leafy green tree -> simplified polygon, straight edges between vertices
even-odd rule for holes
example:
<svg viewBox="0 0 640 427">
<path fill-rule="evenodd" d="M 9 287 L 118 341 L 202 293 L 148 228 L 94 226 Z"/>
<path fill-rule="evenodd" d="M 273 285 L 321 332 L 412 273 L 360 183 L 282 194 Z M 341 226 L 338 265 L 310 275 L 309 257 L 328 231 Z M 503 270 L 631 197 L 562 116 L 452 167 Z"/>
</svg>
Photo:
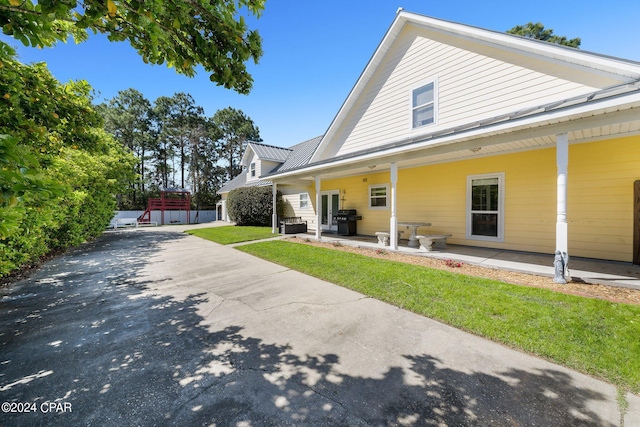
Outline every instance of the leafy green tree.
<svg viewBox="0 0 640 427">
<path fill-rule="evenodd" d="M 67 0 L 1 0 L 0 5 L 0 21 L 4 33 L 22 41 L 24 45 L 38 47 L 50 46 L 59 41 L 65 41 L 72 35 L 77 43 L 86 40 L 89 31 L 105 33 L 111 41 L 128 41 L 139 53 L 145 63 L 160 64 L 166 63 L 180 73 L 193 77 L 197 65 L 202 65 L 210 75 L 210 81 L 244 94 L 250 91 L 253 80 L 246 68 L 246 63 L 252 59 L 256 64 L 262 54 L 261 39 L 256 30 L 249 30 L 242 13 L 259 18 L 264 8 L 264 0 Z"/>
<path fill-rule="evenodd" d="M 91 238 L 102 232 L 112 216 L 115 205 L 113 194 L 118 193 L 133 167 L 133 158 L 109 135 L 105 133 L 101 119 L 92 106 L 91 87 L 85 82 L 72 82 L 62 85 L 51 75 L 44 64 L 24 65 L 15 59 L 15 52 L 0 43 L 0 165 L 0 187 L 2 194 L 0 205 L 0 276 L 24 265 L 37 261 L 39 257 L 53 250 L 62 249 Z"/>
<path fill-rule="evenodd" d="M 241 159 L 248 141 L 252 141 L 259 142 L 263 140 L 260 137 L 259 130 L 252 120 L 241 111 L 230 107 L 216 111 L 211 120 L 212 125 L 211 132 L 211 137 L 218 142 L 218 152 L 221 159 L 227 163 L 227 179 L 231 179 L 238 175 L 242 170 L 240 166 Z"/>
<path fill-rule="evenodd" d="M 136 175 L 134 180 L 130 182 L 128 191 L 126 195 L 126 200 L 121 199 L 119 204 L 126 207 L 137 208 L 144 207 L 143 203 L 146 199 L 147 191 L 146 187 L 149 169 L 149 161 L 155 150 L 155 137 L 153 125 L 153 110 L 149 101 L 138 91 L 133 88 L 118 92 L 114 98 L 96 107 L 105 120 L 105 129 L 112 134 L 121 145 L 131 151 L 138 158 L 135 170 Z"/>
<path fill-rule="evenodd" d="M 567 37 L 563 36 L 554 35 L 552 29 L 545 29 L 543 25 L 540 22 L 536 23 L 530 22 L 523 26 L 519 25 L 514 27 L 507 31 L 507 33 L 544 41 L 551 43 L 567 46 L 575 48 L 579 48 L 582 39 L 578 38 L 568 39 Z"/>
</svg>

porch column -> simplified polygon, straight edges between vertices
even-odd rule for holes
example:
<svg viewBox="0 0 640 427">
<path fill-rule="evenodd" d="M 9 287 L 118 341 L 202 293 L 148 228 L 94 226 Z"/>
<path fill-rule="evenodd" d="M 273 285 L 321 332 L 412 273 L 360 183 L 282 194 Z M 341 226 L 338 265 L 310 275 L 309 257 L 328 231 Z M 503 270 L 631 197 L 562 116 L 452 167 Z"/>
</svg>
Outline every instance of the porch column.
<svg viewBox="0 0 640 427">
<path fill-rule="evenodd" d="M 396 189 L 398 177 L 397 168 L 396 162 L 391 162 L 390 166 L 391 196 L 391 206 L 390 229 L 390 245 L 393 250 L 397 250 L 398 248 L 397 220 L 396 211 L 397 200 L 396 193 Z"/>
<path fill-rule="evenodd" d="M 321 207 L 321 197 L 320 193 L 321 189 L 321 181 L 320 176 L 316 176 L 315 179 L 316 201 L 316 239 L 321 241 L 321 214 L 322 216 Z"/>
<path fill-rule="evenodd" d="M 273 182 L 272 187 L 272 200 L 273 206 L 272 211 L 272 234 L 276 234 L 279 232 L 278 228 L 277 205 L 277 183 Z"/>
<path fill-rule="evenodd" d="M 568 235 L 567 212 L 567 183 L 568 161 L 568 134 L 564 133 L 556 135 L 556 150 L 557 172 L 557 210 L 556 233 L 556 259 L 555 263 L 556 269 L 556 281 L 562 282 L 566 277 L 568 273 L 567 265 L 568 263 Z"/>
</svg>

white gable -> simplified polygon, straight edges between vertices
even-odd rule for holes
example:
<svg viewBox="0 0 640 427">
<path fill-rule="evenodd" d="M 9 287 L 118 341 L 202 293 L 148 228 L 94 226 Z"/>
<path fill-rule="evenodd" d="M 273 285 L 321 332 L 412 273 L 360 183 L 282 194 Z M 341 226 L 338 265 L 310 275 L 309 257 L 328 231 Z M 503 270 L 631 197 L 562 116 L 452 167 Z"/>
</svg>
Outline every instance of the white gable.
<svg viewBox="0 0 640 427">
<path fill-rule="evenodd" d="M 329 129 L 313 159 L 317 161 L 414 138 L 418 139 L 423 135 L 586 94 L 605 88 L 637 80 L 640 75 L 640 69 L 637 65 L 575 50 L 401 12 Z M 412 129 L 412 90 L 433 81 L 436 88 L 436 120 L 434 124 Z"/>
</svg>

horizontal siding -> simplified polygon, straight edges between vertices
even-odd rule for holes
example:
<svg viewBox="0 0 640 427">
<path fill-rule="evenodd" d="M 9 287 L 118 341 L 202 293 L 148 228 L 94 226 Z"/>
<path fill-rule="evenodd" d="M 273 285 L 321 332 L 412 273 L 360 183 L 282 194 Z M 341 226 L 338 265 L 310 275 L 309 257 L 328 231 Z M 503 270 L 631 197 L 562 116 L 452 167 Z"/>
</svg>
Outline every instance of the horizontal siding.
<svg viewBox="0 0 640 427">
<path fill-rule="evenodd" d="M 316 219 L 317 221 L 315 206 L 315 191 L 312 190 L 312 187 L 295 186 L 278 186 L 278 190 L 281 191 L 285 205 L 285 216 L 292 216 L 301 217 L 303 221 L 307 221 L 309 231 L 310 229 L 316 230 Z M 309 193 L 310 207 L 308 208 L 300 208 L 300 193 Z"/>
<path fill-rule="evenodd" d="M 553 253 L 555 248 L 556 200 L 556 168 L 555 149 L 551 148 L 399 170 L 397 214 L 399 221 L 419 221 L 432 223 L 431 227 L 420 231 L 450 233 L 454 236 L 448 240 L 454 244 L 543 253 Z M 633 242 L 633 182 L 640 179 L 640 135 L 620 139 L 569 145 L 568 202 L 569 255 L 631 262 L 632 258 Z M 466 239 L 466 194 L 467 176 L 489 173 L 505 173 L 505 242 L 489 242 Z M 368 210 L 368 189 L 370 184 L 389 184 L 389 172 L 377 173 L 321 182 L 323 189 L 340 189 L 346 199 L 342 208 L 356 209 L 363 218 L 358 224 L 358 234 L 373 235 L 376 231 L 389 230 L 390 210 Z"/>
<path fill-rule="evenodd" d="M 354 106 L 345 118 L 331 143 L 334 149 L 328 151 L 327 155 L 341 155 L 377 146 L 424 132 L 430 132 L 471 122 L 526 108 L 564 99 L 616 83 L 611 80 L 577 71 L 555 64 L 546 63 L 511 52 L 507 53 L 478 44 L 456 40 L 409 27 L 402 32 L 370 80 Z M 420 131 L 411 130 L 411 90 L 416 87 L 434 78 L 438 78 L 438 123 Z"/>
</svg>

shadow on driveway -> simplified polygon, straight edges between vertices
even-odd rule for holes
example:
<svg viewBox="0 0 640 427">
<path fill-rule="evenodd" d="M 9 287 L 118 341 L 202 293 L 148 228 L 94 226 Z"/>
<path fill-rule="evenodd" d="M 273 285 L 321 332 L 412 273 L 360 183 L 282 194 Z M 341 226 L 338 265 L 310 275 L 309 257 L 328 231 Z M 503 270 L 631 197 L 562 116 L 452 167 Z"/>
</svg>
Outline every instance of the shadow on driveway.
<svg viewBox="0 0 640 427">
<path fill-rule="evenodd" d="M 216 331 L 204 326 L 196 307 L 207 300 L 206 294 L 195 294 L 179 301 L 168 296 L 152 296 L 144 292 L 148 285 L 137 276 L 161 245 L 187 236 L 170 232 L 114 232 L 48 263 L 30 278 L 0 290 L 0 401 L 35 404 L 35 413 L 0 413 L 0 425 L 205 425 L 228 426 L 299 425 L 404 425 L 495 426 L 534 425 L 611 426 L 588 408 L 588 401 L 604 400 L 604 396 L 594 391 L 577 389 L 568 375 L 551 369 L 534 373 L 509 368 L 497 376 L 456 371 L 442 366 L 437 358 L 426 355 L 403 355 L 411 367 L 409 378 L 404 368 L 391 366 L 380 378 L 355 377 L 341 372 L 339 354 L 296 355 L 290 346 L 270 344 L 244 333 L 243 326 L 230 324 Z M 67 405 L 49 406 L 46 401 Z"/>
</svg>

